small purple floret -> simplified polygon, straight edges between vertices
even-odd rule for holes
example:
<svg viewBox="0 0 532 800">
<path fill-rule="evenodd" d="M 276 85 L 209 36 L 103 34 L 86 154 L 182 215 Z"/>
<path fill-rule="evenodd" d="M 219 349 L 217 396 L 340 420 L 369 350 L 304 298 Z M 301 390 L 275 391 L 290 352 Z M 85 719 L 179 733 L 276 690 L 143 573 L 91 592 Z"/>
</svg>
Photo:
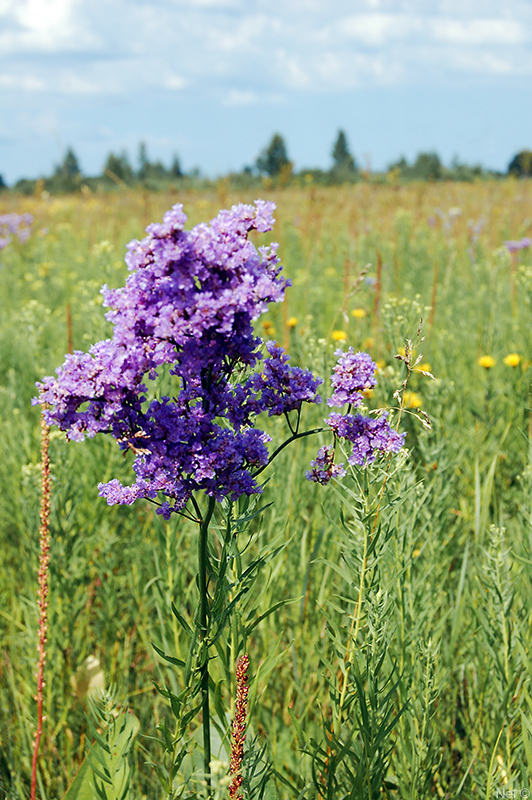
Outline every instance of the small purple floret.
<svg viewBox="0 0 532 800">
<path fill-rule="evenodd" d="M 377 383 L 375 377 L 376 365 L 369 354 L 362 352 L 355 353 L 351 346 L 346 354 L 340 349 L 336 350 L 335 354 L 338 358 L 331 381 L 334 391 L 333 396 L 327 401 L 329 406 L 343 407 L 347 403 L 357 408 L 362 402 L 362 391 L 373 388 Z"/>
<path fill-rule="evenodd" d="M 311 469 L 305 472 L 307 480 L 318 483 L 325 486 L 333 477 L 338 478 L 342 478 L 347 474 L 342 464 L 334 464 L 334 447 L 331 445 L 325 445 L 319 449 L 315 459 L 310 462 Z"/>
</svg>

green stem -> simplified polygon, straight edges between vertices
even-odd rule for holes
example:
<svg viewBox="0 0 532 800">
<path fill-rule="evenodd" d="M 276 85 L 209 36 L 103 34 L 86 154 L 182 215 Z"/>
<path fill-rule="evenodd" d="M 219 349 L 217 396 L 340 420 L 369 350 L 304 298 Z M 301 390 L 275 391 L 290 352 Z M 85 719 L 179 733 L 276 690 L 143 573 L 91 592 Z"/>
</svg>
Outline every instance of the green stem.
<svg viewBox="0 0 532 800">
<path fill-rule="evenodd" d="M 207 638 L 208 630 L 208 616 L 209 612 L 207 586 L 208 581 L 207 572 L 208 549 L 207 544 L 209 526 L 214 510 L 216 501 L 213 497 L 209 497 L 208 504 L 205 516 L 201 520 L 198 547 L 198 573 L 200 600 L 199 614 L 200 650 L 202 654 L 203 662 L 201 668 L 201 686 L 203 745 L 204 753 L 203 758 L 205 778 L 207 782 L 208 797 L 211 797 L 210 765 L 211 759 L 210 724 L 209 681 L 209 659 Z"/>
<path fill-rule="evenodd" d="M 251 477 L 255 478 L 266 469 L 266 467 L 270 465 L 275 458 L 281 451 L 295 440 L 319 433 L 324 431 L 324 428 L 318 428 L 298 433 L 294 433 L 275 450 L 269 459 L 267 464 L 259 468 Z"/>
<path fill-rule="evenodd" d="M 336 724 L 336 732 L 338 736 L 341 726 L 341 720 L 343 707 L 346 697 L 348 681 L 348 671 L 352 663 L 354 655 L 354 651 L 360 630 L 362 612 L 363 599 L 368 561 L 367 553 L 369 548 L 370 540 L 366 529 L 364 541 L 364 547 L 356 606 L 349 633 L 346 651 L 344 658 L 345 672 L 343 676 L 343 683 L 341 688 L 338 709 Z"/>
</svg>

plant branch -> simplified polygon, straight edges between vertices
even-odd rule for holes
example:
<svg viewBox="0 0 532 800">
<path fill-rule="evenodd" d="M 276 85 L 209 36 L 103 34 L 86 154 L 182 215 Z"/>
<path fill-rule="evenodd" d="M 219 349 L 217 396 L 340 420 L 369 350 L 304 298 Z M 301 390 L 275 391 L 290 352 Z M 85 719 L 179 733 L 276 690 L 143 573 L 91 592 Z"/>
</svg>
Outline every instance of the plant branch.
<svg viewBox="0 0 532 800">
<path fill-rule="evenodd" d="M 254 479 L 266 469 L 283 449 L 297 439 L 323 432 L 324 428 L 317 428 L 299 433 L 295 433 L 281 444 L 274 452 L 267 463 L 256 471 L 253 475 Z"/>
</svg>

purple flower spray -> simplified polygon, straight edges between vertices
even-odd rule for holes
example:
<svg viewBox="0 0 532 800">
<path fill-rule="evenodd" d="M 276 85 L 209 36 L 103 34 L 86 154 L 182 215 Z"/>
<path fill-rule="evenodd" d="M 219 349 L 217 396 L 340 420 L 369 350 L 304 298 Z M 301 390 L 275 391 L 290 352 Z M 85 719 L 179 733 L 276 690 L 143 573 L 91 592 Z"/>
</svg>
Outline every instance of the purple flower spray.
<svg viewBox="0 0 532 800">
<path fill-rule="evenodd" d="M 39 395 L 33 402 L 46 405 L 46 422 L 57 425 L 75 442 L 102 432 L 112 436 L 122 450 L 133 452 L 135 481 L 123 486 L 116 478 L 98 488 L 109 504 L 130 504 L 141 498 L 151 500 L 166 520 L 175 512 L 199 523 L 198 562 L 199 607 L 195 617 L 196 635 L 192 646 L 200 685 L 205 775 L 210 769 L 209 653 L 213 621 L 210 607 L 208 533 L 216 503 L 262 492 L 257 476 L 288 443 L 312 431 L 298 431 L 302 402 L 321 403 L 317 388 L 322 381 L 307 370 L 290 366 L 288 356 L 272 341 L 262 353 L 263 341 L 255 335 L 253 324 L 272 302 L 281 302 L 289 282 L 282 279 L 276 244 L 256 249 L 248 234 L 272 229 L 274 204 L 258 200 L 254 205 L 239 205 L 186 232 L 186 217 L 180 204 L 166 213 L 162 223 L 148 226 L 145 239 L 129 243 L 126 262 L 131 272 L 123 289 L 102 288 L 108 319 L 113 325 L 113 337 L 92 346 L 87 354 L 79 351 L 69 354 L 55 376 L 38 383 Z M 261 412 L 287 417 L 291 436 L 269 457 L 267 444 L 271 438 L 255 424 Z M 172 395 L 150 400 L 150 388 L 164 367 L 175 380 Z M 198 495 L 208 496 L 203 511 Z"/>
<path fill-rule="evenodd" d="M 351 346 L 346 354 L 341 350 L 334 351 L 338 359 L 331 381 L 334 392 L 327 402 L 330 407 L 342 407 L 347 405 L 347 413 L 332 412 L 325 421 L 334 434 L 334 443 L 342 440 L 352 446 L 352 452 L 348 459 L 350 465 L 365 466 L 373 462 L 379 454 L 396 453 L 404 446 L 405 434 L 399 434 L 391 428 L 387 420 L 389 414 L 385 412 L 378 417 L 365 416 L 359 413 L 355 416 L 350 413 L 352 407 L 357 408 L 362 404 L 364 391 L 373 388 L 377 383 L 375 373 L 377 366 L 367 353 L 359 352 L 355 353 Z M 334 465 L 335 445 L 326 445 L 319 450 L 315 460 L 311 462 L 311 470 L 306 472 L 307 479 L 325 485 L 334 477 L 339 478 L 345 476 L 346 472 L 342 464 Z"/>
<path fill-rule="evenodd" d="M 95 344 L 87 354 L 77 351 L 68 356 L 56 376 L 42 380 L 38 401 L 50 405 L 46 420 L 67 432 L 68 438 L 78 441 L 101 432 L 112 435 L 122 449 L 134 452 L 135 483 L 125 487 L 116 479 L 98 487 L 109 504 L 132 503 L 140 497 L 159 502 L 158 512 L 166 518 L 173 512 L 182 512 L 195 491 L 220 500 L 261 492 L 253 473 L 268 463 L 268 435 L 254 425 L 257 415 L 266 409 L 271 416 L 300 410 L 302 402 L 321 402 L 316 389 L 321 382 L 307 370 L 289 367 L 288 358 L 272 341 L 264 361 L 261 352 L 262 341 L 254 335 L 253 324 L 270 302 L 281 302 L 288 282 L 281 278 L 276 244 L 257 250 L 248 239 L 249 232 L 271 230 L 273 204 L 258 200 L 255 206 L 239 205 L 187 233 L 184 229 L 186 217 L 180 204 L 165 214 L 162 224 L 149 225 L 145 239 L 129 243 L 126 262 L 132 272 L 123 289 L 102 288 L 108 319 L 114 324 L 113 338 Z M 148 401 L 149 383 L 157 378 L 159 368 L 168 365 L 175 380 L 175 394 Z M 261 361 L 261 375 L 251 371 Z"/>
<path fill-rule="evenodd" d="M 180 203 L 165 214 L 162 223 L 148 226 L 145 239 L 130 242 L 126 259 L 130 274 L 123 289 L 102 288 L 108 319 L 113 325 L 112 338 L 93 344 L 88 353 L 70 352 L 55 376 L 42 379 L 35 403 L 44 404 L 46 423 L 58 425 L 75 442 L 102 432 L 112 436 L 124 452 L 132 451 L 135 480 L 128 486 L 115 479 L 99 485 L 99 493 L 110 504 L 130 504 L 141 498 L 151 501 L 166 520 L 175 512 L 199 524 L 198 555 L 199 606 L 194 619 L 195 635 L 191 652 L 196 660 L 201 700 L 205 775 L 210 765 L 209 650 L 213 643 L 211 606 L 208 535 L 216 504 L 263 492 L 257 477 L 285 446 L 294 440 L 324 430 L 299 431 L 302 403 L 321 403 L 318 388 L 322 381 L 308 370 L 291 366 L 289 356 L 274 342 L 263 343 L 254 333 L 254 323 L 271 302 L 281 302 L 289 282 L 282 277 L 276 244 L 257 248 L 248 240 L 251 233 L 272 229 L 274 205 L 258 199 L 254 205 L 237 205 L 206 223 L 185 231 L 186 216 Z M 339 358 L 332 380 L 333 392 L 329 406 L 347 406 L 347 414 L 332 412 L 326 421 L 335 441 L 343 439 L 352 445 L 351 465 L 367 465 L 381 452 L 398 452 L 405 439 L 390 428 L 385 414 L 377 418 L 349 414 L 361 404 L 363 391 L 375 385 L 375 365 L 367 354 L 351 350 L 335 353 Z M 342 465 L 334 466 L 334 445 L 321 448 L 306 478 L 323 484 L 346 473 Z M 271 437 L 257 426 L 257 417 L 266 410 L 269 416 L 285 416 L 290 436 L 270 454 L 267 448 Z M 163 368 L 175 380 L 171 395 L 154 398 L 153 386 Z M 200 496 L 207 496 L 202 508 Z"/>
</svg>

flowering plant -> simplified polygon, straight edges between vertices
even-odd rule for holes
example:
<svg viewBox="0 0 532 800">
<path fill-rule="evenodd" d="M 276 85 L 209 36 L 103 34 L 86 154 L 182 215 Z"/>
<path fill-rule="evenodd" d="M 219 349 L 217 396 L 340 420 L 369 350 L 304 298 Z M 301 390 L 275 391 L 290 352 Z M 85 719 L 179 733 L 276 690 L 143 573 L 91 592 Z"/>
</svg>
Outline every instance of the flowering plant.
<svg viewBox="0 0 532 800">
<path fill-rule="evenodd" d="M 31 214 L 27 213 L 20 214 L 14 213 L 0 214 L 0 250 L 8 246 L 12 241 L 14 235 L 16 235 L 21 243 L 25 245 L 31 234 L 31 226 L 33 222 L 33 218 Z"/>
<path fill-rule="evenodd" d="M 289 282 L 282 277 L 276 244 L 257 248 L 248 240 L 251 231 L 266 232 L 272 228 L 274 204 L 259 200 L 253 205 L 239 205 L 186 232 L 186 217 L 180 203 L 165 214 L 162 223 L 149 225 L 145 239 L 130 242 L 126 262 L 131 273 L 122 289 L 102 288 L 107 319 L 113 324 L 113 336 L 92 346 L 87 354 L 79 351 L 69 354 L 56 376 L 42 379 L 35 403 L 44 404 L 46 422 L 58 425 L 74 442 L 101 433 L 111 434 L 124 452 L 133 452 L 134 483 L 124 486 L 117 478 L 99 485 L 99 491 L 109 504 L 131 504 L 140 497 L 157 504 L 157 512 L 167 519 L 175 512 L 199 523 L 198 562 L 199 601 L 192 627 L 178 616 L 191 639 L 185 691 L 180 698 L 163 689 L 184 721 L 192 718 L 183 711 L 185 699 L 201 693 L 204 772 L 208 776 L 210 760 L 209 654 L 235 608 L 237 599 L 249 590 L 243 583 L 263 565 L 263 556 L 239 577 L 240 585 L 228 582 L 228 565 L 240 557 L 233 544 L 240 522 L 230 509 L 235 501 L 263 492 L 257 477 L 281 450 L 296 439 L 327 429 L 300 430 L 302 403 L 321 403 L 317 388 L 324 382 L 306 369 L 290 366 L 290 358 L 275 341 L 263 342 L 255 334 L 253 325 L 271 302 L 281 302 Z M 378 453 L 398 453 L 405 439 L 389 427 L 386 412 L 378 417 L 350 414 L 352 408 L 360 408 L 364 391 L 374 387 L 376 367 L 369 354 L 338 351 L 329 406 L 347 407 L 347 413 L 332 412 L 325 421 L 333 436 L 333 444 L 321 447 L 306 478 L 323 484 L 346 473 L 342 464 L 334 465 L 336 442 L 345 440 L 352 448 L 349 464 L 363 466 L 374 461 Z M 269 416 L 284 416 L 288 424 L 289 436 L 270 454 L 267 447 L 271 437 L 256 425 L 258 416 L 267 411 Z M 225 509 L 226 531 L 221 556 L 209 550 L 209 528 L 217 502 Z M 169 395 L 158 396 L 156 381 L 163 371 L 169 372 L 173 387 Z M 174 771 L 173 765 L 164 780 L 171 794 Z M 238 748 L 242 746 L 243 729 L 238 731 Z M 178 660 L 159 651 L 173 665 Z"/>
<path fill-rule="evenodd" d="M 345 355 L 342 350 L 334 351 L 339 360 L 334 368 L 331 382 L 334 392 L 327 402 L 330 407 L 342 407 L 348 405 L 347 413 L 332 412 L 325 421 L 334 434 L 334 441 L 344 440 L 352 444 L 352 452 L 347 461 L 352 465 L 363 466 L 374 461 L 378 453 L 397 453 L 404 444 L 405 434 L 399 434 L 391 428 L 387 420 L 387 412 L 376 418 L 359 414 L 353 416 L 350 412 L 352 407 L 358 408 L 362 403 L 363 391 L 373 388 L 376 384 L 375 372 L 378 367 L 367 353 L 355 352 L 350 348 Z M 334 446 L 326 445 L 319 450 L 315 461 L 311 462 L 312 469 L 306 472 L 307 479 L 326 485 L 332 477 L 344 477 L 346 472 L 342 464 L 334 465 Z"/>
</svg>

